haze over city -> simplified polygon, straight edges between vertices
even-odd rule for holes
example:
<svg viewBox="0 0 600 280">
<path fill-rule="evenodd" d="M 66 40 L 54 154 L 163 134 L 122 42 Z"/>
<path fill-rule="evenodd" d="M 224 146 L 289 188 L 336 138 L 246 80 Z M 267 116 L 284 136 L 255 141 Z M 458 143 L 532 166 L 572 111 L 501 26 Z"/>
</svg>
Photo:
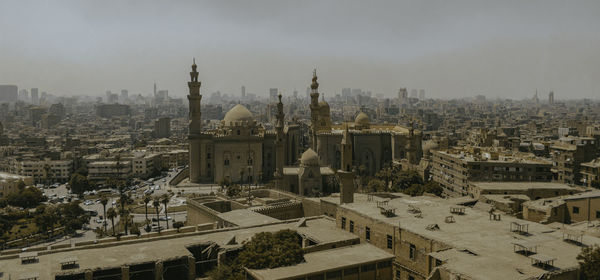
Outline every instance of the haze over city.
<svg viewBox="0 0 600 280">
<path fill-rule="evenodd" d="M 600 57 L 596 54 L 600 46 L 600 1 L 374 1 L 338 1 L 176 1 L 3 1 L 0 5 L 0 84 L 13 84 L 21 88 L 39 87 L 55 95 L 79 95 L 102 96 L 106 90 L 128 89 L 131 94 L 150 95 L 154 81 L 172 96 L 183 97 L 187 92 L 185 76 L 192 59 L 196 57 L 204 94 L 218 91 L 238 96 L 242 85 L 259 96 L 266 96 L 270 87 L 279 88 L 284 96 L 291 94 L 294 88 L 303 93 L 312 74 L 313 68 L 317 68 L 323 92 L 327 98 L 339 94 L 343 87 L 361 88 L 393 97 L 401 87 L 425 89 L 429 98 L 471 97 L 480 94 L 493 98 L 531 98 L 537 89 L 543 96 L 553 89 L 559 98 L 597 98 L 600 84 Z"/>
</svg>

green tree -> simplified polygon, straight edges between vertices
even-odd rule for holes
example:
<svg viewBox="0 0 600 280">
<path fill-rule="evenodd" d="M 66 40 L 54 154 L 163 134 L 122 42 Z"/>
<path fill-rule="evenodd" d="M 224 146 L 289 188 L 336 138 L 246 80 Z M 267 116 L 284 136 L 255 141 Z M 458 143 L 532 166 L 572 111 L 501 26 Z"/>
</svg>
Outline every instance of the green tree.
<svg viewBox="0 0 600 280">
<path fill-rule="evenodd" d="M 106 206 L 108 202 L 108 198 L 104 195 L 102 195 L 100 199 L 100 203 L 102 204 L 103 208 L 103 214 L 104 219 L 106 219 Z M 107 229 L 107 225 L 106 221 L 104 221 L 104 230 L 106 233 Z"/>
<path fill-rule="evenodd" d="M 581 252 L 577 257 L 577 260 L 579 260 L 580 269 L 587 279 L 600 279 L 600 246 L 596 245 L 589 247 L 584 247 Z"/>
<path fill-rule="evenodd" d="M 151 200 L 151 197 L 148 195 L 146 195 L 145 194 L 143 202 L 144 200 L 145 212 L 145 219 L 147 223 L 149 221 L 148 216 L 148 204 Z"/>
<path fill-rule="evenodd" d="M 159 212 L 160 202 L 161 204 L 159 197 L 155 197 L 153 200 L 153 206 L 155 207 L 157 223 L 158 227 L 158 231 L 160 234 L 160 225 Z"/>
<path fill-rule="evenodd" d="M 234 184 L 226 186 L 226 195 L 230 197 L 234 197 L 238 196 L 241 192 L 241 187 L 237 184 Z"/>
<path fill-rule="evenodd" d="M 386 191 L 386 186 L 384 181 L 374 178 L 372 178 L 368 183 L 366 188 L 367 192 L 381 192 Z"/>
<path fill-rule="evenodd" d="M 124 226 L 124 231 L 125 235 L 128 235 L 128 227 L 130 218 L 130 214 L 128 209 L 124 209 L 124 208 L 119 211 L 119 213 L 120 219 Z"/>
<path fill-rule="evenodd" d="M 69 182 L 69 186 L 72 193 L 80 195 L 84 192 L 93 189 L 92 185 L 89 181 L 86 176 L 83 175 L 78 173 L 74 173 L 71 177 Z"/>
<path fill-rule="evenodd" d="M 161 198 L 161 202 L 164 206 L 166 228 L 169 229 L 168 216 L 168 210 L 167 206 L 170 200 L 170 198 L 168 194 L 164 194 Z"/>
<path fill-rule="evenodd" d="M 41 190 L 37 188 L 33 187 L 27 187 L 17 192 L 10 194 L 6 197 L 6 203 L 13 206 L 27 208 L 34 208 L 38 206 L 42 202 L 46 200 L 46 198 Z"/>
<path fill-rule="evenodd" d="M 111 220 L 113 235 L 114 236 L 116 235 L 115 231 L 115 227 L 114 220 L 117 216 L 117 212 L 116 212 L 114 207 L 112 207 L 108 209 L 106 218 Z"/>
<path fill-rule="evenodd" d="M 76 232 L 76 230 L 82 229 L 83 225 L 88 222 L 89 218 L 84 209 L 80 207 L 78 201 L 74 201 L 70 203 L 62 204 L 59 208 L 60 222 L 64 227 L 66 232 L 71 234 Z"/>
<path fill-rule="evenodd" d="M 392 191 L 396 192 L 400 192 L 411 187 L 416 184 L 418 185 L 422 185 L 423 181 L 419 174 L 415 171 L 411 170 L 407 170 L 405 171 L 401 171 L 397 172 L 395 177 L 393 180 Z"/>
</svg>

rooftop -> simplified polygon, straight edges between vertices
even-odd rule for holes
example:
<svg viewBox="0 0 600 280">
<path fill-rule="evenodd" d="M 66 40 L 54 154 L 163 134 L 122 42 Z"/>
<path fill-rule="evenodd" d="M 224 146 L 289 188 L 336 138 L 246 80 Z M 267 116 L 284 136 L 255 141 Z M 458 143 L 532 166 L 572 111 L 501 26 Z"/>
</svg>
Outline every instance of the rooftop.
<svg viewBox="0 0 600 280">
<path fill-rule="evenodd" d="M 483 190 L 514 190 L 537 189 L 544 189 L 569 190 L 573 188 L 566 184 L 561 183 L 549 182 L 471 182 L 470 184 L 474 186 Z"/>
</svg>

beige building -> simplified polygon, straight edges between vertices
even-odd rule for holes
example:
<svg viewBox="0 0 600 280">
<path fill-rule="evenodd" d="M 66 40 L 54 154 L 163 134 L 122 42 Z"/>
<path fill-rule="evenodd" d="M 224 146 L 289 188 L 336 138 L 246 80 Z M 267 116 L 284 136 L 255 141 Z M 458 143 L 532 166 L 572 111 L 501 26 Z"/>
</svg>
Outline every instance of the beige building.
<svg viewBox="0 0 600 280">
<path fill-rule="evenodd" d="M 33 177 L 17 175 L 18 174 L 9 174 L 11 173 L 0 172 L 0 199 L 5 197 L 12 193 L 18 192 L 18 185 L 20 181 L 24 182 L 26 186 L 34 185 L 34 181 Z"/>
<path fill-rule="evenodd" d="M 157 171 L 160 171 L 162 168 L 161 163 L 161 159 L 162 159 L 160 154 L 143 154 L 135 156 L 131 159 L 132 169 L 132 175 L 139 178 L 147 178 Z"/>
<path fill-rule="evenodd" d="M 593 183 L 596 182 L 600 185 L 600 158 L 596 158 L 588 162 L 582 163 L 581 164 L 581 172 L 580 170 L 581 177 L 581 181 L 584 185 L 591 188 Z"/>
<path fill-rule="evenodd" d="M 103 182 L 111 178 L 118 178 L 123 179 L 129 177 L 132 173 L 132 166 L 131 161 L 98 161 L 92 162 L 87 165 L 88 171 L 88 180 L 99 181 Z"/>
<path fill-rule="evenodd" d="M 567 196 L 537 200 L 528 202 L 523 204 L 523 219 L 544 223 L 558 222 L 563 223 L 569 223 L 586 222 L 600 220 L 600 191 L 594 191 L 586 192 Z"/>
<path fill-rule="evenodd" d="M 555 175 L 555 179 L 561 182 L 572 184 L 582 184 L 581 164 L 596 159 L 598 150 L 595 138 L 587 137 L 574 137 L 570 136 L 559 139 L 559 141 L 550 146 L 550 153 L 554 161 L 554 165 L 552 171 Z"/>
<path fill-rule="evenodd" d="M 191 79 L 188 83 L 190 94 L 188 95 L 190 110 L 189 135 L 189 182 L 193 183 L 208 182 L 212 183 L 229 182 L 252 183 L 269 181 L 275 177 L 276 167 L 279 167 L 279 175 L 285 163 L 289 165 L 296 163 L 299 152 L 300 134 L 299 127 L 294 125 L 284 125 L 283 105 L 279 96 L 277 120 L 275 131 L 266 130 L 257 123 L 253 115 L 246 107 L 241 104 L 236 105 L 227 112 L 218 129 L 203 131 L 200 106 L 202 95 L 200 95 L 200 84 L 195 62 L 190 73 Z"/>
<path fill-rule="evenodd" d="M 458 150 L 439 150 L 431 151 L 432 156 L 431 173 L 433 180 L 437 182 L 443 187 L 448 194 L 455 195 L 469 195 L 469 182 L 500 182 L 504 181 L 515 182 L 519 181 L 534 182 L 550 182 L 552 178 L 551 168 L 552 162 L 535 157 L 531 154 L 509 154 L 503 155 L 497 152 L 489 152 L 481 151 L 478 147 L 471 150 L 464 149 Z"/>
<path fill-rule="evenodd" d="M 43 160 L 37 159 L 30 159 L 14 160 L 11 167 L 11 173 L 33 178 L 35 183 L 41 183 L 68 182 L 73 171 L 73 162 L 70 160 L 52 160 L 47 158 Z"/>
</svg>

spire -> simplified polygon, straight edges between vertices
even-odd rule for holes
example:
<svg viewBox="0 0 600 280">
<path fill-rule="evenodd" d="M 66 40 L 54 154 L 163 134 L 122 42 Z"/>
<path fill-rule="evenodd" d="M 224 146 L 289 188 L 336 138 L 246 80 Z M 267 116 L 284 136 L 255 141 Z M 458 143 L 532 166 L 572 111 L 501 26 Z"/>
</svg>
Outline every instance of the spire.
<svg viewBox="0 0 600 280">
<path fill-rule="evenodd" d="M 190 72 L 191 82 L 198 82 L 198 77 L 197 66 L 195 62 L 195 57 L 193 60 L 193 63 L 191 67 L 192 68 L 192 72 Z"/>
<path fill-rule="evenodd" d="M 313 70 L 313 75 L 311 87 L 312 90 L 315 91 L 318 89 L 319 83 L 317 81 L 318 78 L 316 74 L 316 69 Z"/>
<path fill-rule="evenodd" d="M 280 93 L 278 96 L 279 101 L 277 104 L 276 126 L 276 128 L 281 128 L 281 130 L 284 126 L 284 116 L 282 99 L 282 95 Z"/>
</svg>

